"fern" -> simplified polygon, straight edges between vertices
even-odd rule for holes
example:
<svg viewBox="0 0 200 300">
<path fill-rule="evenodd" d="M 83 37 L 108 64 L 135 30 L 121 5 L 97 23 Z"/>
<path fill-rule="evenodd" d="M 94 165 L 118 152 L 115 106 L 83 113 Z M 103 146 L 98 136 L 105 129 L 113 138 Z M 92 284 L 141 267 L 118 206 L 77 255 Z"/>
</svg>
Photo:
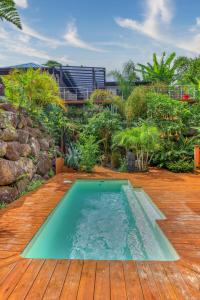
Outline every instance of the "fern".
<svg viewBox="0 0 200 300">
<path fill-rule="evenodd" d="M 0 0 L 0 18 L 1 20 L 5 20 L 13 24 L 19 28 L 20 29 L 22 29 L 21 21 L 18 13 L 16 7 L 15 2 L 12 0 Z"/>
</svg>

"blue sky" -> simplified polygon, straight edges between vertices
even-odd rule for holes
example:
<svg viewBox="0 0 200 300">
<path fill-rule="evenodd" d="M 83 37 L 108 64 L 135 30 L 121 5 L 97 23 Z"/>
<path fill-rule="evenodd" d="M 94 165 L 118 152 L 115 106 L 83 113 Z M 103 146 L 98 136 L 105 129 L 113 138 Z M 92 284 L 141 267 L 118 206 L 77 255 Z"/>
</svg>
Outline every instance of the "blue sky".
<svg viewBox="0 0 200 300">
<path fill-rule="evenodd" d="M 31 62 L 43 63 L 50 59 L 54 59 L 59 61 L 64 64 L 79 65 L 103 66 L 109 69 L 120 69 L 124 62 L 131 59 L 136 63 L 150 61 L 154 51 L 159 55 L 165 50 L 169 53 L 175 50 L 178 55 L 196 56 L 200 54 L 200 0 L 194 0 L 190 1 L 186 0 L 106 0 L 97 1 L 93 0 L 61 0 L 57 1 L 49 0 L 15 0 L 23 23 L 23 29 L 21 32 L 13 26 L 5 22 L 0 22 L 0 66 Z"/>
</svg>

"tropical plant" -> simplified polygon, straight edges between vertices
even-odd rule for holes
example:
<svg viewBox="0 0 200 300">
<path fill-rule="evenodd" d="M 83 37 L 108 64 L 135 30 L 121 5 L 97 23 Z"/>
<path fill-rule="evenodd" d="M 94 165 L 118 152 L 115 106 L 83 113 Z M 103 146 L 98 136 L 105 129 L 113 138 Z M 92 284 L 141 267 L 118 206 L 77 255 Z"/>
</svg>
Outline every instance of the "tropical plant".
<svg viewBox="0 0 200 300">
<path fill-rule="evenodd" d="M 13 24 L 19 28 L 20 29 L 22 29 L 22 27 L 19 15 L 17 11 L 15 1 L 13 0 L 0 0 L 0 18 L 1 20 L 5 20 Z"/>
<path fill-rule="evenodd" d="M 191 160 L 191 162 L 179 160 L 175 162 L 170 162 L 167 164 L 167 168 L 171 171 L 177 173 L 186 172 L 184 173 L 191 172 L 194 170 L 194 164 Z"/>
<path fill-rule="evenodd" d="M 5 202 L 0 202 L 0 210 L 6 208 L 6 206 L 7 206 Z"/>
<path fill-rule="evenodd" d="M 5 86 L 5 95 L 9 101 L 18 106 L 26 108 L 29 111 L 36 111 L 41 109 L 45 107 L 50 104 L 54 104 L 59 106 L 65 109 L 64 101 L 60 99 L 59 94 L 59 89 L 57 84 L 53 77 L 47 73 L 40 70 L 41 69 L 35 70 L 31 68 L 25 71 L 23 70 L 14 70 L 8 75 L 2 77 L 3 82 Z"/>
<path fill-rule="evenodd" d="M 77 170 L 79 169 L 80 161 L 80 154 L 79 150 L 76 145 L 72 144 L 70 144 L 68 148 L 68 152 L 65 159 L 65 165 L 66 165 L 70 168 L 75 169 L 73 170 Z"/>
<path fill-rule="evenodd" d="M 97 162 L 99 158 L 99 147 L 94 136 L 90 135 L 89 136 L 82 134 L 80 137 L 79 143 L 78 143 L 77 147 L 80 154 L 80 161 L 79 166 L 82 171 L 91 172 Z"/>
<path fill-rule="evenodd" d="M 105 164 L 109 161 L 110 157 L 111 145 L 111 139 L 113 134 L 121 128 L 121 124 L 119 115 L 108 110 L 99 113 L 90 118 L 84 132 L 89 136 L 89 135 L 93 135 L 100 144 L 100 148 L 102 152 L 104 158 L 103 160 Z"/>
<path fill-rule="evenodd" d="M 182 85 L 187 85 L 191 84 L 197 86 L 199 89 L 200 75 L 200 56 L 195 58 L 179 57 L 177 58 L 176 62 L 179 66 L 178 70 L 177 70 L 179 75 L 178 78 L 178 83 Z"/>
<path fill-rule="evenodd" d="M 131 93 L 135 84 L 136 81 L 140 79 L 138 77 L 137 75 L 135 66 L 134 62 L 131 60 L 124 64 L 122 72 L 117 70 L 111 71 L 110 73 L 117 82 L 119 87 L 119 89 L 123 98 L 123 99 L 127 99 Z"/>
<path fill-rule="evenodd" d="M 62 65 L 62 64 L 54 60 L 49 60 L 43 65 L 48 67 L 50 68 L 63 66 Z"/>
<path fill-rule="evenodd" d="M 139 127 L 131 128 L 130 129 L 126 129 L 114 135 L 113 142 L 114 146 L 117 146 L 124 147 L 128 153 L 129 150 L 132 150 L 136 156 L 137 160 L 137 166 L 140 171 L 147 170 L 148 166 L 149 165 L 151 161 L 155 151 L 159 148 L 160 137 L 158 129 L 154 126 L 150 126 L 147 124 L 143 124 Z"/>
<path fill-rule="evenodd" d="M 154 52 L 153 57 L 153 64 L 149 63 L 147 63 L 147 65 L 142 64 L 138 64 L 139 68 L 138 70 L 142 75 L 144 80 L 151 82 L 164 82 L 168 84 L 170 84 L 174 81 L 176 80 L 177 74 L 176 72 L 179 66 L 180 61 L 175 61 L 176 53 L 172 53 L 168 56 L 166 56 L 166 52 L 163 52 L 159 63 L 157 55 Z"/>
<path fill-rule="evenodd" d="M 97 90 L 94 90 L 90 96 L 89 100 L 93 103 L 100 101 L 113 100 L 114 96 L 109 90 L 99 89 L 95 89 Z"/>
</svg>

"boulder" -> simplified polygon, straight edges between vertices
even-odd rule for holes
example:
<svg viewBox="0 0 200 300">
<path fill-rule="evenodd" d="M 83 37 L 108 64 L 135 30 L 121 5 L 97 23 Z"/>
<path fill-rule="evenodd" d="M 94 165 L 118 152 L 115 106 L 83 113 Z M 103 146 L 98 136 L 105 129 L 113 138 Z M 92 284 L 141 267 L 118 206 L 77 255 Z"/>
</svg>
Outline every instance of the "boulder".
<svg viewBox="0 0 200 300">
<path fill-rule="evenodd" d="M 44 138 L 43 139 L 39 139 L 39 141 L 40 147 L 42 151 L 48 151 L 49 149 L 49 140 L 48 140 Z"/>
<path fill-rule="evenodd" d="M 21 179 L 26 177 L 30 179 L 32 178 L 35 172 L 35 168 L 31 159 L 25 158 L 21 158 L 17 161 L 11 161 L 4 159 L 0 159 L 0 175 L 1 173 L 0 180 L 0 186 L 7 185 L 9 185 L 16 182 Z"/>
<path fill-rule="evenodd" d="M 16 141 L 18 139 L 18 135 L 16 129 L 14 127 L 10 126 L 10 127 L 3 129 L 0 136 L 0 139 L 4 141 Z"/>
<path fill-rule="evenodd" d="M 18 125 L 17 123 L 17 128 L 21 129 L 27 126 L 27 122 L 26 118 L 22 115 L 20 115 Z"/>
<path fill-rule="evenodd" d="M 42 180 L 42 176 L 38 174 L 35 174 L 32 179 L 34 181 L 38 180 Z"/>
<path fill-rule="evenodd" d="M 27 127 L 27 129 L 30 135 L 30 137 L 38 138 L 42 138 L 42 132 L 37 128 L 35 128 Z"/>
<path fill-rule="evenodd" d="M 36 170 L 37 174 L 38 174 L 42 176 L 46 175 L 48 173 L 52 166 L 52 162 L 51 161 L 46 154 L 41 154 L 43 155 L 40 155 L 38 160 L 37 167 L 37 172 Z"/>
<path fill-rule="evenodd" d="M 28 157 L 31 153 L 32 152 L 31 148 L 29 144 L 21 144 L 20 155 L 23 157 Z"/>
<path fill-rule="evenodd" d="M 18 120 L 18 115 L 15 113 L 11 111 L 2 111 L 1 109 L 0 114 L 0 128 L 4 129 L 10 127 L 16 127 Z"/>
<path fill-rule="evenodd" d="M 23 129 L 18 129 L 17 131 L 18 137 L 18 141 L 22 144 L 27 144 L 28 142 L 29 136 L 29 132 L 27 130 Z"/>
<path fill-rule="evenodd" d="M 0 141 L 0 157 L 2 157 L 6 154 L 7 144 L 6 142 L 2 141 Z"/>
<path fill-rule="evenodd" d="M 10 111 L 14 113 L 18 112 L 17 111 L 13 106 L 12 104 L 8 103 L 0 103 L 0 110 Z"/>
<path fill-rule="evenodd" d="M 8 141 L 7 146 L 5 157 L 10 160 L 15 161 L 19 160 L 20 159 L 21 151 L 21 144 L 18 142 L 9 142 Z"/>
<path fill-rule="evenodd" d="M 28 186 L 30 181 L 28 180 L 30 179 L 25 178 L 23 179 L 22 179 L 15 183 L 17 184 L 15 184 L 18 194 L 23 193 L 21 192 L 25 191 L 26 187 Z"/>
<path fill-rule="evenodd" d="M 9 203 L 13 201 L 16 197 L 17 195 L 17 191 L 15 187 L 5 186 L 1 187 L 0 185 L 0 201 L 2 202 Z"/>
<path fill-rule="evenodd" d="M 26 117 L 27 126 L 32 127 L 33 127 L 33 122 L 31 118 L 30 117 Z"/>
<path fill-rule="evenodd" d="M 31 151 L 32 155 L 38 157 L 40 152 L 40 145 L 37 139 L 33 137 L 31 137 L 29 142 L 30 142 Z"/>
</svg>

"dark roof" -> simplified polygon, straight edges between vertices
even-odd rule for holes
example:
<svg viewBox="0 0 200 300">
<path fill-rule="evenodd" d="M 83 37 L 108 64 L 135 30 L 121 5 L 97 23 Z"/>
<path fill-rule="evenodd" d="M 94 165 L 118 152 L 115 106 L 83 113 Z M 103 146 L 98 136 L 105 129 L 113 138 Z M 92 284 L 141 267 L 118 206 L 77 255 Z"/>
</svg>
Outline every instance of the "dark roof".
<svg viewBox="0 0 200 300">
<path fill-rule="evenodd" d="M 43 68 L 47 68 L 44 66 L 36 63 L 32 63 L 32 62 L 30 63 L 20 64 L 12 66 L 5 67 L 2 69 L 25 69 L 32 68 L 36 69 Z"/>
</svg>

